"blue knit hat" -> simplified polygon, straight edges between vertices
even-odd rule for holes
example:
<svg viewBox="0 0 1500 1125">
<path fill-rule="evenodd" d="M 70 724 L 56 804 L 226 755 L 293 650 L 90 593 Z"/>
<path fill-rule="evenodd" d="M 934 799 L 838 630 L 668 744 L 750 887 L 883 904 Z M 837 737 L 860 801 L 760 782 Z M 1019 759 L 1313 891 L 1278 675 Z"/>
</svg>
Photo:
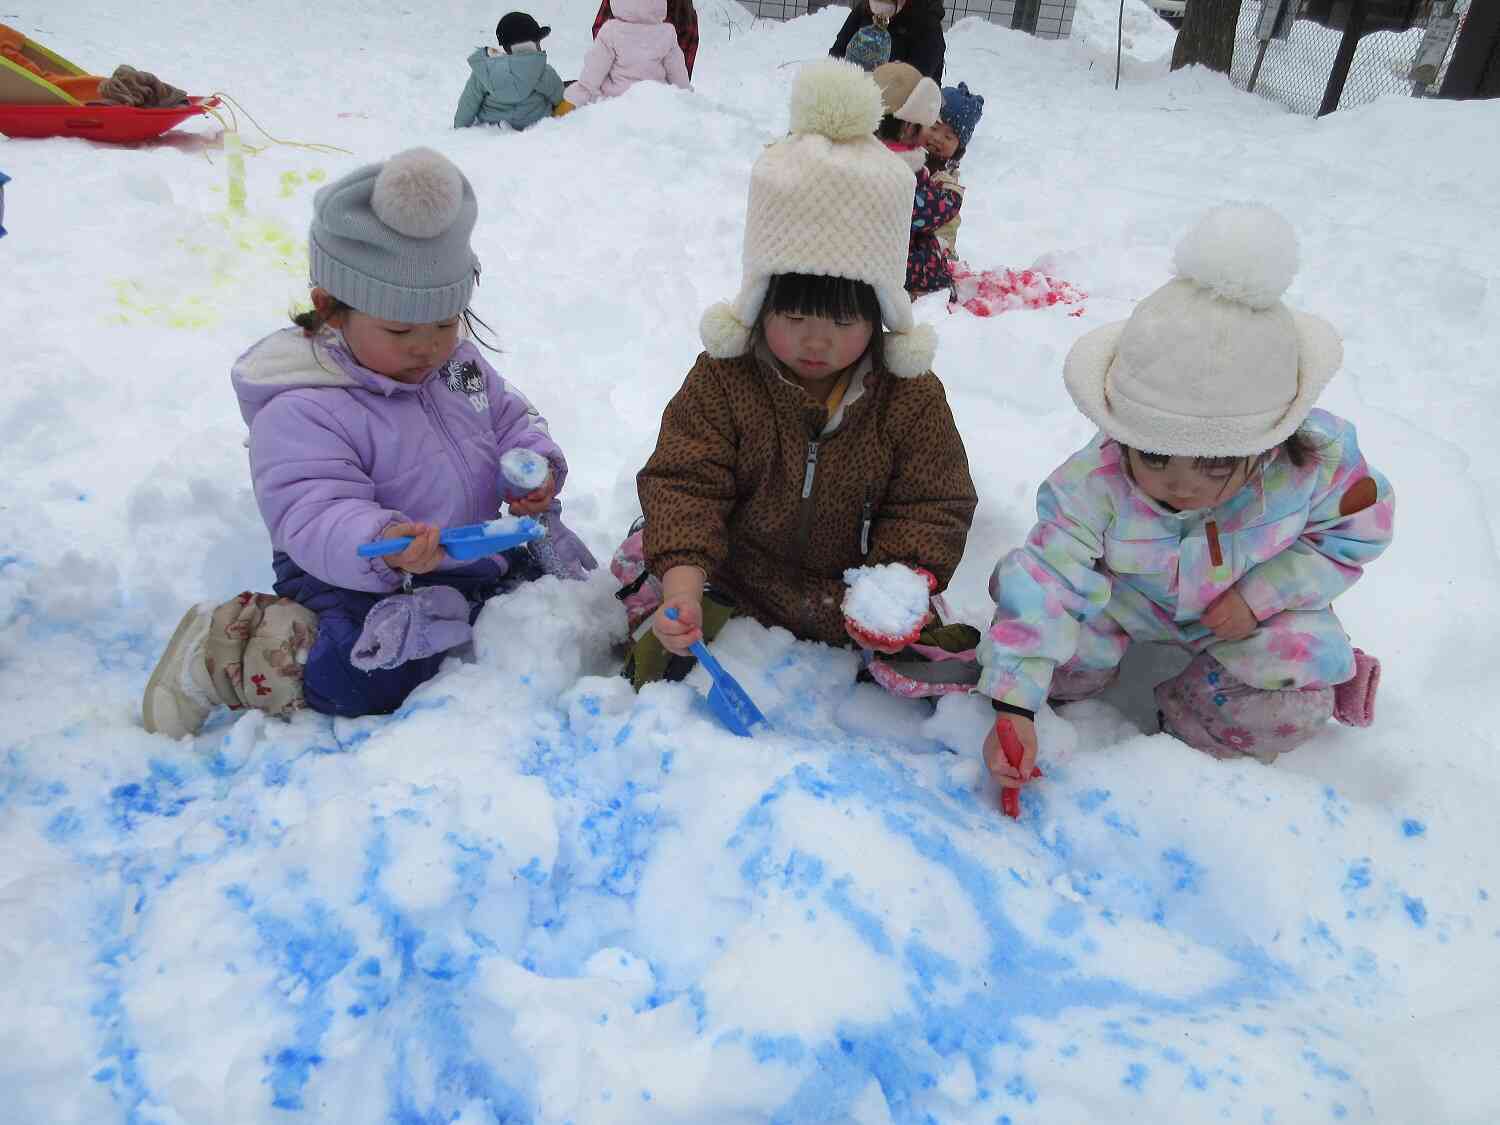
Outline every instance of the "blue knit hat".
<svg viewBox="0 0 1500 1125">
<path fill-rule="evenodd" d="M 982 115 L 984 100 L 982 96 L 971 93 L 965 83 L 961 82 L 955 87 L 944 87 L 942 91 L 942 107 L 939 119 L 950 126 L 957 134 L 960 147 L 966 149 Z"/>
<path fill-rule="evenodd" d="M 458 316 L 468 305 L 479 265 L 469 242 L 478 215 L 474 191 L 460 170 L 442 155 L 428 148 L 415 148 L 351 172 L 316 192 L 309 242 L 311 281 L 351 307 L 371 317 L 413 324 L 434 323 Z"/>
</svg>

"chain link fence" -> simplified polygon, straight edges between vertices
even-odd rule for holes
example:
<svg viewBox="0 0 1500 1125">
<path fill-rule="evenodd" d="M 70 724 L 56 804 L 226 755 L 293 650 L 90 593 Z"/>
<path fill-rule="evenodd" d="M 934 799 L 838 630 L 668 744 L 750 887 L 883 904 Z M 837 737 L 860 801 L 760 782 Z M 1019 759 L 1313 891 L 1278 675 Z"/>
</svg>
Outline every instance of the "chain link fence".
<svg viewBox="0 0 1500 1125">
<path fill-rule="evenodd" d="M 1239 88 L 1247 89 L 1253 73 L 1256 93 L 1299 113 L 1315 114 L 1319 111 L 1343 34 L 1304 17 L 1293 20 L 1286 37 L 1267 40 L 1261 59 L 1262 42 L 1257 34 L 1267 2 L 1274 6 L 1277 0 L 1242 0 L 1230 80 Z M 1459 36 L 1455 33 L 1449 42 L 1435 81 L 1428 85 L 1415 87 L 1410 75 L 1427 30 L 1425 24 L 1402 32 L 1376 31 L 1362 35 L 1339 101 L 1340 110 L 1361 105 L 1388 95 L 1411 96 L 1438 89 Z M 1458 0 L 1457 13 L 1461 21 L 1472 0 Z"/>
<path fill-rule="evenodd" d="M 945 0 L 944 27 L 949 28 L 959 20 L 976 16 L 1001 26 L 1030 31 L 1038 37 L 1052 39 L 1067 38 L 1070 33 L 1077 0 Z M 831 5 L 815 0 L 740 0 L 756 17 L 784 21 Z"/>
</svg>

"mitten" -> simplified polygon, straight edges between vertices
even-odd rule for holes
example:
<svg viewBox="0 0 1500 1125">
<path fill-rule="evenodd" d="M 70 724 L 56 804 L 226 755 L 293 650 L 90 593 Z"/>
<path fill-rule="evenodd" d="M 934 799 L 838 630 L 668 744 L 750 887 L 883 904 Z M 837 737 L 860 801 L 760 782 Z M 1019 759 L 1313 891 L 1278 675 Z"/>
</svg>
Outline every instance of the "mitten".
<svg viewBox="0 0 1500 1125">
<path fill-rule="evenodd" d="M 458 590 L 447 586 L 429 586 L 415 589 L 412 593 L 395 595 L 381 600 L 369 612 L 362 631 L 351 652 L 351 662 L 362 671 L 390 670 L 412 660 L 428 657 L 468 642 L 472 635 L 469 619 L 469 602 Z"/>
</svg>

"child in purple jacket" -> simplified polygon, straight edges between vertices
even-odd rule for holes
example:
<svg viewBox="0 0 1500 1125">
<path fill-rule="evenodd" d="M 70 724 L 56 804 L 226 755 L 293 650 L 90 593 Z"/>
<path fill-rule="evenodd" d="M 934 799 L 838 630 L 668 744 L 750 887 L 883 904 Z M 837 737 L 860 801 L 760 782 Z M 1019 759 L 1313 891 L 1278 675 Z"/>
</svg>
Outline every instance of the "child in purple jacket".
<svg viewBox="0 0 1500 1125">
<path fill-rule="evenodd" d="M 585 546 L 556 518 L 568 463 L 530 402 L 505 382 L 467 339 L 468 304 L 479 268 L 469 240 L 478 215 L 473 190 L 459 169 L 435 151 L 417 148 L 355 171 L 317 192 L 309 248 L 314 310 L 256 344 L 233 365 L 232 378 L 249 433 L 250 464 L 256 498 L 274 547 L 275 595 L 245 592 L 218 607 L 196 605 L 184 615 L 147 685 L 142 707 L 145 729 L 176 737 L 196 733 L 216 705 L 286 714 L 304 708 L 344 716 L 390 713 L 437 671 L 445 651 L 463 643 L 485 599 L 550 570 L 575 575 L 595 565 Z M 494 519 L 504 499 L 512 514 L 540 516 L 549 528 L 544 550 L 521 549 L 461 564 L 448 557 L 437 540 L 440 528 Z M 507 485 L 501 471 L 502 454 L 525 449 L 546 461 L 545 481 L 528 491 Z M 365 560 L 355 552 L 366 541 L 404 536 L 413 542 L 399 553 Z"/>
</svg>

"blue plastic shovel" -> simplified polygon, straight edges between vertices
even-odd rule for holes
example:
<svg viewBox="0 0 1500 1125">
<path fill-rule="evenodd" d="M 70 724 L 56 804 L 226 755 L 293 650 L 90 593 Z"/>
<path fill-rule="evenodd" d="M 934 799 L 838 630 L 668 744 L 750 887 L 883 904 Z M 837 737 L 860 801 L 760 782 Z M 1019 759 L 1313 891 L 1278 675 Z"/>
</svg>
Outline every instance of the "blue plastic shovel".
<svg viewBox="0 0 1500 1125">
<path fill-rule="evenodd" d="M 467 561 L 499 553 L 538 539 L 545 535 L 545 527 L 530 517 L 523 517 L 514 531 L 486 534 L 487 523 L 477 523 L 445 529 L 440 533 L 439 541 L 454 560 Z M 365 543 L 357 548 L 357 554 L 365 559 L 401 552 L 413 542 L 412 537 L 404 536 Z"/>
<path fill-rule="evenodd" d="M 749 738 L 755 725 L 768 723 L 766 718 L 738 682 L 712 655 L 702 641 L 695 641 L 689 649 L 708 672 L 713 682 L 707 698 L 710 708 L 723 725 L 734 734 Z M 678 612 L 674 606 L 663 611 L 669 620 L 678 621 Z"/>
</svg>

